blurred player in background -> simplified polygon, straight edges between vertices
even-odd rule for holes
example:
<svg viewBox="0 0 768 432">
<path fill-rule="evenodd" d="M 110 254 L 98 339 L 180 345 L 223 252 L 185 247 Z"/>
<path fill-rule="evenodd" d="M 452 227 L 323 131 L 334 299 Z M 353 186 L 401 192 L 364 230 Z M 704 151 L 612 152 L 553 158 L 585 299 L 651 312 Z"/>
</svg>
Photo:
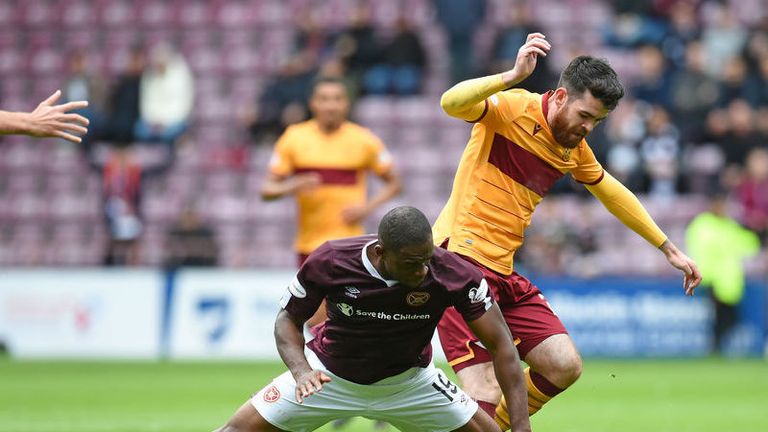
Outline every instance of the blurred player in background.
<svg viewBox="0 0 768 432">
<path fill-rule="evenodd" d="M 83 116 L 71 112 L 88 106 L 88 101 L 74 101 L 58 105 L 54 105 L 61 96 L 62 91 L 58 90 L 49 97 L 40 103 L 33 112 L 16 112 L 0 111 L 0 134 L 20 134 L 38 137 L 59 137 L 75 143 L 80 143 L 82 139 L 74 134 L 83 135 L 87 133 L 88 120 Z"/>
<path fill-rule="evenodd" d="M 298 207 L 298 230 L 295 244 L 299 267 L 311 252 L 328 240 L 363 234 L 363 221 L 374 210 L 397 195 L 401 189 L 400 179 L 395 173 L 390 155 L 381 140 L 369 130 L 347 120 L 350 104 L 347 88 L 341 78 L 321 77 L 315 81 L 309 104 L 313 119 L 288 127 L 276 143 L 269 167 L 270 172 L 261 189 L 263 199 L 270 200 L 294 194 Z M 370 170 L 384 181 L 384 187 L 367 201 L 367 175 Z M 326 319 L 322 306 L 317 315 L 307 322 L 310 327 Z"/>
<path fill-rule="evenodd" d="M 528 388 L 528 411 L 533 415 L 545 403 L 576 381 L 582 370 L 581 358 L 566 330 L 537 287 L 513 270 L 513 255 L 522 244 L 525 227 L 529 225 L 535 208 L 553 184 L 568 172 L 599 199 L 612 214 L 662 252 L 670 264 L 684 273 L 684 293 L 691 296 L 701 278 L 695 263 L 678 249 L 659 228 L 635 196 L 601 167 L 584 137 L 614 109 L 624 92 L 615 72 L 605 61 L 586 56 L 576 57 L 562 72 L 557 89 L 541 95 L 519 89 L 505 90 L 521 82 L 533 72 L 539 56 L 546 56 L 551 47 L 542 33 L 531 33 L 519 51 L 514 68 L 504 73 L 463 81 L 444 93 L 441 104 L 446 113 L 454 117 L 476 123 L 460 163 L 449 200 L 434 226 L 435 243 L 459 254 L 482 270 L 511 330 L 521 356 L 529 366 L 525 371 Z M 504 402 L 495 383 L 490 357 L 456 311 L 448 309 L 438 328 L 443 349 L 466 391 L 491 413 L 496 405 L 497 421 L 502 428 L 509 426 Z"/>
<path fill-rule="evenodd" d="M 275 379 L 243 405 L 220 432 L 312 431 L 334 419 L 361 416 L 386 421 L 403 431 L 499 431 L 492 419 L 471 399 L 431 363 L 431 340 L 441 315 L 449 306 L 454 306 L 495 358 L 495 371 L 504 394 L 508 398 L 514 431 L 530 431 L 525 386 L 517 352 L 500 310 L 493 302 L 482 272 L 452 253 L 434 246 L 429 222 L 420 211 L 412 207 L 397 207 L 382 218 L 377 235 L 367 235 L 327 242 L 312 253 L 288 287 L 281 301 L 274 332 L 279 353 L 289 370 Z M 317 328 L 317 337 L 306 344 L 301 332 L 305 321 L 313 315 L 325 298 L 329 319 Z"/>
</svg>

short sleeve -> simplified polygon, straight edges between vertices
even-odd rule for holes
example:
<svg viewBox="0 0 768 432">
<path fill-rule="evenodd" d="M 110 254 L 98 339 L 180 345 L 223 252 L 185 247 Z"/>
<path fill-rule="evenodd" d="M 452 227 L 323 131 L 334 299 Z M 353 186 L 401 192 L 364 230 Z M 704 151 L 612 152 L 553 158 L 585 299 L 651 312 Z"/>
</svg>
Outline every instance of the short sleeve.
<svg viewBox="0 0 768 432">
<path fill-rule="evenodd" d="M 573 178 L 579 182 L 588 185 L 594 185 L 600 182 L 604 176 L 604 170 L 601 164 L 597 161 L 591 148 L 587 145 L 586 141 L 583 141 L 579 150 L 578 157 L 576 161 L 577 166 L 573 169 L 570 172 Z"/>
<path fill-rule="evenodd" d="M 332 278 L 332 250 L 326 243 L 310 255 L 288 286 L 280 301 L 280 306 L 293 316 L 303 321 L 309 319 L 316 311 L 326 296 L 326 288 Z"/>
<path fill-rule="evenodd" d="M 282 134 L 276 143 L 269 162 L 269 170 L 271 174 L 281 177 L 291 175 L 295 170 L 292 153 L 292 132 L 290 127 Z"/>
<path fill-rule="evenodd" d="M 393 160 L 391 155 L 385 145 L 378 136 L 367 130 L 367 136 L 366 141 L 369 153 L 368 159 L 369 163 L 367 168 L 378 175 L 384 175 L 391 171 L 393 166 Z"/>
<path fill-rule="evenodd" d="M 454 299 L 454 306 L 458 312 L 462 315 L 465 321 L 469 322 L 479 318 L 492 306 L 493 302 L 488 284 L 483 277 L 478 279 L 474 279 L 469 283 L 465 285 L 464 289 L 458 292 Z"/>
</svg>

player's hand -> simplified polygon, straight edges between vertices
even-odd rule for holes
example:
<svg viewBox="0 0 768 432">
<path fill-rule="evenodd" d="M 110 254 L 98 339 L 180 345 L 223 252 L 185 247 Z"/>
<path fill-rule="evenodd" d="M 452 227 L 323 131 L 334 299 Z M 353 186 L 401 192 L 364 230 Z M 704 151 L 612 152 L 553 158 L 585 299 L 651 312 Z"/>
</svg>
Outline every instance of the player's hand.
<svg viewBox="0 0 768 432">
<path fill-rule="evenodd" d="M 61 91 L 58 90 L 49 97 L 38 105 L 36 109 L 29 114 L 28 119 L 27 134 L 38 137 L 59 137 L 75 143 L 81 143 L 81 138 L 73 134 L 83 135 L 87 133 L 88 119 L 78 114 L 70 113 L 70 111 L 88 107 L 88 101 L 74 101 L 59 105 L 54 105 L 61 96 Z"/>
<path fill-rule="evenodd" d="M 345 208 L 341 213 L 342 219 L 346 225 L 351 225 L 356 224 L 361 222 L 368 216 L 368 211 L 365 206 L 359 205 Z"/>
<path fill-rule="evenodd" d="M 294 175 L 291 179 L 292 183 L 292 188 L 294 192 L 299 193 L 311 192 L 321 185 L 322 181 L 321 177 L 318 173 L 310 172 L 308 173 L 303 173 Z"/>
<path fill-rule="evenodd" d="M 701 274 L 695 262 L 683 253 L 673 244 L 669 241 L 666 241 L 661 247 L 669 263 L 674 267 L 680 270 L 684 273 L 683 286 L 685 293 L 685 295 L 692 296 L 696 287 L 701 283 Z"/>
<path fill-rule="evenodd" d="M 514 77 L 510 79 L 505 79 L 505 81 L 520 82 L 529 76 L 534 70 L 536 66 L 538 56 L 546 56 L 551 49 L 551 45 L 546 39 L 546 35 L 538 33 L 532 33 L 527 36 L 526 42 L 518 51 L 514 67 L 509 73 Z"/>
<path fill-rule="evenodd" d="M 296 380 L 296 399 L 299 404 L 303 403 L 304 398 L 308 397 L 317 392 L 321 391 L 323 384 L 331 381 L 331 378 L 321 371 L 317 370 L 311 370 L 299 376 Z"/>
</svg>

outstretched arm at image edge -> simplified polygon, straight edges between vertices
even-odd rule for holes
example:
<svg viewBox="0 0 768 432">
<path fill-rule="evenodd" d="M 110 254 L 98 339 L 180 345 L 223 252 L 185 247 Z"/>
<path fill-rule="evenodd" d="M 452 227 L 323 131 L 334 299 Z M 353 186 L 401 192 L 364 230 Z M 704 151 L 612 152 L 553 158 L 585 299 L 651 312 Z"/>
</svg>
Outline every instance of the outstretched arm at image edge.
<svg viewBox="0 0 768 432">
<path fill-rule="evenodd" d="M 88 119 L 71 111 L 87 107 L 88 101 L 74 101 L 58 105 L 54 105 L 61 96 L 62 91 L 58 90 L 45 100 L 39 103 L 35 110 L 31 112 L 18 112 L 0 111 L 0 134 L 19 134 L 40 137 L 59 137 L 75 143 L 81 142 L 81 138 L 74 134 L 87 134 Z"/>
</svg>

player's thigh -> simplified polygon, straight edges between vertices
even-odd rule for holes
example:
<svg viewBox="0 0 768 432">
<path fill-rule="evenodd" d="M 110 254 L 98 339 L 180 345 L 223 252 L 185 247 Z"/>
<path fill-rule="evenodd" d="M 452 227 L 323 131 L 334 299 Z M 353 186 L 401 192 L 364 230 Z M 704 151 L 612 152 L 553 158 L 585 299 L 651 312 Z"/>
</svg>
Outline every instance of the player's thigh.
<svg viewBox="0 0 768 432">
<path fill-rule="evenodd" d="M 492 362 L 485 362 L 468 366 L 460 370 L 456 373 L 462 388 L 474 399 L 494 403 L 498 403 L 501 396 L 501 392 L 495 374 L 494 368 Z"/>
<path fill-rule="evenodd" d="M 276 427 L 265 420 L 255 408 L 249 400 L 242 405 L 227 423 L 226 425 L 221 428 L 214 432 L 282 432 L 283 430 Z"/>
<path fill-rule="evenodd" d="M 513 336 L 520 358 L 527 359 L 529 352 L 553 335 L 567 334 L 565 327 L 553 310 L 545 297 L 535 286 L 531 285 L 528 295 L 519 298 L 515 304 L 504 304 L 500 303 L 503 316 Z"/>
<path fill-rule="evenodd" d="M 296 401 L 295 391 L 296 387 L 295 381 L 289 372 L 285 372 L 253 396 L 250 402 L 264 419 L 270 424 L 279 429 L 296 432 L 312 431 L 335 419 L 350 417 L 358 415 L 364 412 L 367 402 L 356 395 L 353 390 L 346 387 L 341 379 L 336 379 L 324 384 L 322 390 L 304 399 L 301 404 Z"/>
<path fill-rule="evenodd" d="M 478 404 L 457 385 L 447 378 L 444 372 L 430 365 L 419 376 L 405 391 L 400 391 L 376 401 L 372 410 L 366 416 L 371 418 L 388 422 L 400 430 L 406 432 L 443 431 L 457 430 L 471 421 L 478 411 Z"/>
</svg>

